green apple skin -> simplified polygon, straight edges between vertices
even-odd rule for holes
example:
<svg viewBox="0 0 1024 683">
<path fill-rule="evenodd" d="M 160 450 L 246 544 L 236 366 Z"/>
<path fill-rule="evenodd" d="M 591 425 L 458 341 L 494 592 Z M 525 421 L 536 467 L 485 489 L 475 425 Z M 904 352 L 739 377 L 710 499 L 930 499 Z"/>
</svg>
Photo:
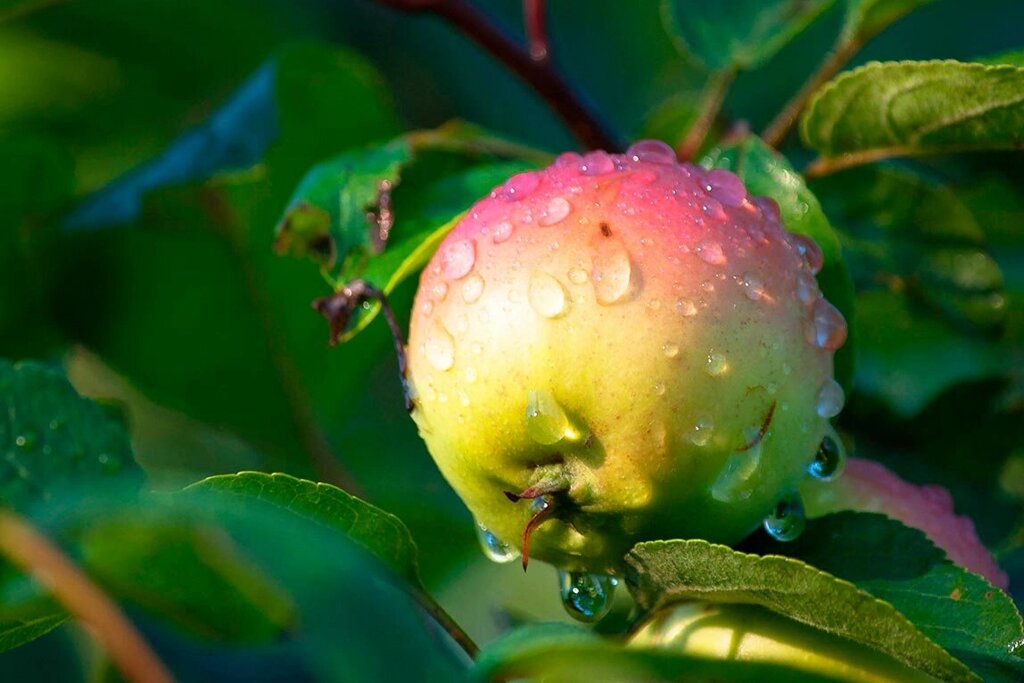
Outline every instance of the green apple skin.
<svg viewBox="0 0 1024 683">
<path fill-rule="evenodd" d="M 451 230 L 421 276 L 410 326 L 407 366 L 415 404 L 413 416 L 439 468 L 479 522 L 506 543 L 518 547 L 534 510 L 528 502 L 513 503 L 503 494 L 535 487 L 556 491 L 552 516 L 536 527 L 530 541 L 530 555 L 569 571 L 616 572 L 626 551 L 639 540 L 697 537 L 730 544 L 748 535 L 803 478 L 842 401 L 842 392 L 832 378 L 834 353 L 847 337 L 843 317 L 820 295 L 814 277 L 821 264 L 821 251 L 808 239 L 785 232 L 773 201 L 749 196 L 736 175 L 676 162 L 667 146 L 649 141 L 636 144 L 625 154 L 564 154 L 548 169 L 517 175 L 476 204 Z"/>
</svg>

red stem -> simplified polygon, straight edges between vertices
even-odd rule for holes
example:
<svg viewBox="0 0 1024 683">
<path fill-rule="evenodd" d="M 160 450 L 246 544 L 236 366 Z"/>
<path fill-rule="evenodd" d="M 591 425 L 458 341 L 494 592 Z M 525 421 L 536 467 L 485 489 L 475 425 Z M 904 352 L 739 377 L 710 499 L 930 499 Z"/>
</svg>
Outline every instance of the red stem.
<svg viewBox="0 0 1024 683">
<path fill-rule="evenodd" d="M 531 58 L 538 63 L 550 59 L 550 47 L 547 33 L 546 20 L 546 0 L 523 0 L 524 25 Z"/>
<path fill-rule="evenodd" d="M 535 90 L 586 148 L 619 151 L 623 146 L 620 140 L 601 119 L 591 105 L 553 66 L 550 59 L 536 60 L 489 17 L 468 0 L 377 0 L 382 4 L 410 12 L 431 12 L 443 18 L 501 62 Z"/>
</svg>

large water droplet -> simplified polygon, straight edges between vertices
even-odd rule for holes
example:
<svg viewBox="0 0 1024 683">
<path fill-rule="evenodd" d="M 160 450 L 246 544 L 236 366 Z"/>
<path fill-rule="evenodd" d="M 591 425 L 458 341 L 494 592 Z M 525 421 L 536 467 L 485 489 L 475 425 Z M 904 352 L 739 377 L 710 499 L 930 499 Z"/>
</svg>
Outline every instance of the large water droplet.
<svg viewBox="0 0 1024 683">
<path fill-rule="evenodd" d="M 809 474 L 819 480 L 830 481 L 838 477 L 842 472 L 845 461 L 845 455 L 837 437 L 831 434 L 826 434 L 823 438 L 815 455 L 808 468 Z"/>
<path fill-rule="evenodd" d="M 500 221 L 494 228 L 492 236 L 493 243 L 501 243 L 508 240 L 512 235 L 514 228 L 513 224 L 509 221 Z"/>
<path fill-rule="evenodd" d="M 828 378 L 823 384 L 817 396 L 816 411 L 819 416 L 827 419 L 835 417 L 842 410 L 845 400 L 845 396 L 841 385 L 832 378 Z"/>
<path fill-rule="evenodd" d="M 697 255 L 704 261 L 712 265 L 722 265 L 726 263 L 726 258 L 723 250 L 720 244 L 714 241 L 706 240 L 697 245 L 696 250 Z"/>
<path fill-rule="evenodd" d="M 649 139 L 636 142 L 627 149 L 626 156 L 635 161 L 642 161 L 665 164 L 672 164 L 676 162 L 677 158 L 675 153 L 671 146 L 659 140 Z"/>
<path fill-rule="evenodd" d="M 528 394 L 526 414 L 526 431 L 530 438 L 542 445 L 550 445 L 565 439 L 571 441 L 579 441 L 583 435 L 571 422 L 564 410 L 551 393 L 546 390 L 531 390 Z"/>
<path fill-rule="evenodd" d="M 538 219 L 538 224 L 542 226 L 550 226 L 558 223 L 565 219 L 569 214 L 572 207 L 568 200 L 562 197 L 555 197 L 550 200 Z"/>
<path fill-rule="evenodd" d="M 742 205 L 747 196 L 746 189 L 740 179 L 733 173 L 720 169 L 713 169 L 708 171 L 705 177 L 706 184 L 705 189 L 724 205 L 734 207 Z"/>
<path fill-rule="evenodd" d="M 529 301 L 534 310 L 543 317 L 550 318 L 555 318 L 565 313 L 567 296 L 563 285 L 555 278 L 549 274 L 542 271 L 535 271 L 531 276 L 528 293 Z"/>
<path fill-rule="evenodd" d="M 779 223 L 781 219 L 778 204 L 771 198 L 759 196 L 752 199 L 753 203 L 760 209 L 765 220 L 771 223 Z"/>
<path fill-rule="evenodd" d="M 713 421 L 710 417 L 704 416 L 697 420 L 688 437 L 691 442 L 698 447 L 702 447 L 708 444 L 712 438 L 714 427 Z"/>
<path fill-rule="evenodd" d="M 847 336 L 847 325 L 842 315 L 835 307 L 822 297 L 819 297 L 815 303 L 811 319 L 805 323 L 805 339 L 813 345 L 829 351 L 834 351 L 841 347 Z"/>
<path fill-rule="evenodd" d="M 540 177 L 538 173 L 529 171 L 510 177 L 501 190 L 501 195 L 506 199 L 512 201 L 518 201 L 532 194 L 538 188 L 540 181 Z"/>
<path fill-rule="evenodd" d="M 823 265 L 823 254 L 821 249 L 814 240 L 807 236 L 800 234 L 792 234 L 791 237 L 795 246 L 812 272 L 816 274 L 820 271 Z"/>
<path fill-rule="evenodd" d="M 714 220 L 719 221 L 726 219 L 728 215 L 725 211 L 721 203 L 716 199 L 712 197 L 706 197 L 702 203 L 701 207 L 703 212 L 710 218 Z"/>
<path fill-rule="evenodd" d="M 561 600 L 568 614 L 579 621 L 588 622 L 595 622 L 605 615 L 611 606 L 618 580 L 614 577 L 598 574 L 559 571 L 558 577 Z"/>
<path fill-rule="evenodd" d="M 798 300 L 806 306 L 811 305 L 815 302 L 818 296 L 818 287 L 815 278 L 809 272 L 799 272 L 796 277 L 796 295 Z"/>
<path fill-rule="evenodd" d="M 501 564 L 508 563 L 518 558 L 520 555 L 519 551 L 509 544 L 504 542 L 482 524 L 477 521 L 476 526 L 477 536 L 484 554 L 489 560 Z"/>
<path fill-rule="evenodd" d="M 762 300 L 765 296 L 765 288 L 763 282 L 756 276 L 750 273 L 746 273 L 743 277 L 744 292 L 747 297 L 754 301 Z"/>
<path fill-rule="evenodd" d="M 694 316 L 699 312 L 697 307 L 691 300 L 681 298 L 676 301 L 676 307 L 680 314 L 686 317 L 690 317 Z"/>
<path fill-rule="evenodd" d="M 614 161 L 609 154 L 603 151 L 595 151 L 584 156 L 580 164 L 579 169 L 582 174 L 590 176 L 604 175 L 615 170 L 615 166 Z"/>
<path fill-rule="evenodd" d="M 795 540 L 803 531 L 806 525 L 806 517 L 802 500 L 795 491 L 783 497 L 776 505 L 773 511 L 764 519 L 763 524 L 765 531 L 775 539 L 783 542 Z"/>
<path fill-rule="evenodd" d="M 445 277 L 454 280 L 464 277 L 472 270 L 476 256 L 474 243 L 470 240 L 458 240 L 448 245 L 442 256 L 442 266 Z"/>
<path fill-rule="evenodd" d="M 729 368 L 728 362 L 726 356 L 720 352 L 712 351 L 708 354 L 706 361 L 706 372 L 712 376 L 720 376 L 727 372 Z"/>
<path fill-rule="evenodd" d="M 473 273 L 466 278 L 462 285 L 461 290 L 462 298 L 466 303 L 471 304 L 477 301 L 481 297 L 485 283 L 484 279 L 477 273 Z"/>
<path fill-rule="evenodd" d="M 429 363 L 436 369 L 442 371 L 450 370 L 454 363 L 454 341 L 451 335 L 445 330 L 435 326 L 429 333 L 425 343 L 424 352 Z"/>
<path fill-rule="evenodd" d="M 626 300 L 632 288 L 632 268 L 629 255 L 624 246 L 618 240 L 605 238 L 596 244 L 593 256 L 592 278 L 596 298 L 599 303 L 607 305 Z"/>
</svg>

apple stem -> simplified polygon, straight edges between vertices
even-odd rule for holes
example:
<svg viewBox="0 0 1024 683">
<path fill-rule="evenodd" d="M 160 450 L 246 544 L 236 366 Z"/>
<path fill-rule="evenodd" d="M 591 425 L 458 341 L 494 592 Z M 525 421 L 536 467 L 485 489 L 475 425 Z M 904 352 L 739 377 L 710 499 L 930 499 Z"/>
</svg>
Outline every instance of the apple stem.
<svg viewBox="0 0 1024 683">
<path fill-rule="evenodd" d="M 546 0 L 523 0 L 524 25 L 531 58 L 535 61 L 542 62 L 550 59 L 550 47 L 546 24 Z"/>
<path fill-rule="evenodd" d="M 547 45 L 546 31 L 541 30 L 537 35 L 544 46 L 544 58 L 536 59 L 532 48 L 524 48 L 490 17 L 468 0 L 377 0 L 381 4 L 408 12 L 430 12 L 442 18 L 502 63 L 533 89 L 558 116 L 583 146 L 589 149 L 604 149 L 608 151 L 620 151 L 623 147 L 622 141 L 601 118 L 591 103 L 553 65 Z M 544 26 L 543 20 L 539 19 L 527 27 L 530 32 Z M 534 2 L 536 12 L 543 16 L 543 2 Z"/>
<path fill-rule="evenodd" d="M 363 280 L 353 280 L 330 296 L 316 299 L 311 306 L 328 320 L 330 331 L 329 345 L 337 345 L 354 312 L 365 303 L 372 300 L 378 303 L 390 329 L 395 351 L 406 410 L 411 413 L 415 406 L 408 378 L 408 367 L 403 332 L 384 292 L 371 284 Z"/>
</svg>

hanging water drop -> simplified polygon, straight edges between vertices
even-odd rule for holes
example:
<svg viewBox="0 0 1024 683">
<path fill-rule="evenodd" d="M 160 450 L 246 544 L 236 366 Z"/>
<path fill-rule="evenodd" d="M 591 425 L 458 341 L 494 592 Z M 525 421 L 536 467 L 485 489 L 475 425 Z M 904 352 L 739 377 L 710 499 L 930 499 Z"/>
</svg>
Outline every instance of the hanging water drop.
<svg viewBox="0 0 1024 683">
<path fill-rule="evenodd" d="M 596 244 L 593 256 L 592 278 L 597 302 L 606 305 L 617 303 L 627 298 L 632 288 L 632 268 L 629 255 L 624 246 L 615 239 L 603 239 Z"/>
<path fill-rule="evenodd" d="M 595 622 L 602 618 L 610 609 L 618 579 L 607 575 L 573 572 L 559 571 L 558 577 L 561 601 L 569 615 L 582 622 Z"/>
<path fill-rule="evenodd" d="M 808 469 L 809 474 L 817 479 L 824 481 L 831 481 L 838 477 L 842 472 L 845 462 L 845 456 L 838 440 L 832 435 L 825 435 Z"/>
<path fill-rule="evenodd" d="M 532 390 L 528 393 L 526 415 L 526 430 L 529 437 L 541 445 L 550 445 L 565 439 L 571 441 L 579 441 L 584 435 L 572 424 L 564 410 L 551 393 L 546 390 Z"/>
<path fill-rule="evenodd" d="M 829 378 L 823 384 L 818 394 L 816 404 L 816 412 L 820 417 L 828 419 L 832 418 L 839 414 L 844 405 L 845 397 L 842 387 L 833 378 Z"/>
<path fill-rule="evenodd" d="M 806 525 L 806 517 L 802 500 L 795 491 L 783 497 L 776 505 L 773 511 L 763 521 L 764 530 L 776 540 L 785 542 L 794 540 L 802 533 Z"/>
<path fill-rule="evenodd" d="M 486 528 L 483 524 L 476 522 L 476 532 L 484 555 L 490 560 L 496 563 L 503 564 L 511 562 L 518 558 L 520 555 L 519 551 L 512 546 L 499 539 L 495 534 Z"/>
<path fill-rule="evenodd" d="M 567 296 L 565 289 L 557 279 L 542 271 L 536 271 L 532 274 L 529 285 L 528 295 L 531 306 L 537 313 L 546 318 L 556 318 L 565 313 Z"/>
</svg>

